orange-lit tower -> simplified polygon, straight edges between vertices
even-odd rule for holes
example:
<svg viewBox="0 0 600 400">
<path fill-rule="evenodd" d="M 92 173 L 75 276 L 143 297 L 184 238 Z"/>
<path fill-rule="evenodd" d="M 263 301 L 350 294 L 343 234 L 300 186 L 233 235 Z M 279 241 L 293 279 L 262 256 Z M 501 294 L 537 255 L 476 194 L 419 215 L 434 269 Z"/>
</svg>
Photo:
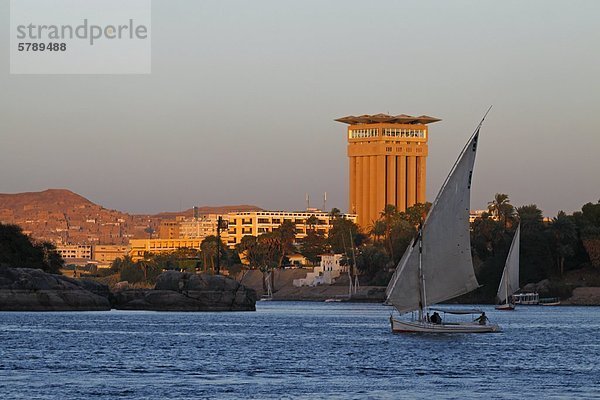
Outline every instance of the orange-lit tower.
<svg viewBox="0 0 600 400">
<path fill-rule="evenodd" d="M 441 120 L 427 116 L 414 117 L 406 115 L 391 116 L 384 114 L 375 115 L 349 116 L 335 120 L 348 125 L 349 186 L 349 212 L 357 214 L 359 226 L 369 229 L 387 204 L 395 205 L 399 211 L 405 211 L 407 207 L 426 201 L 426 158 L 428 154 L 428 124 Z"/>
</svg>

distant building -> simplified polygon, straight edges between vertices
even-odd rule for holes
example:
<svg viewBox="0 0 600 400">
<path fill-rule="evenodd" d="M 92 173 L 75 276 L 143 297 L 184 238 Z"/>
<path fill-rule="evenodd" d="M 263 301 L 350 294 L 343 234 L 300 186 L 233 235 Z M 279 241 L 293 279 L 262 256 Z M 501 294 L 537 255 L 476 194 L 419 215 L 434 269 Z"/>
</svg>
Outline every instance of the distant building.
<svg viewBox="0 0 600 400">
<path fill-rule="evenodd" d="M 160 222 L 158 235 L 160 239 L 178 239 L 180 234 L 180 222 L 177 220 L 164 220 Z"/>
<path fill-rule="evenodd" d="M 487 213 L 489 218 L 490 218 L 495 221 L 499 221 L 499 217 L 496 215 L 490 214 L 489 210 L 471 210 L 469 214 L 469 221 L 471 224 L 477 219 L 482 218 L 484 213 Z"/>
<path fill-rule="evenodd" d="M 299 266 L 304 266 L 308 264 L 308 260 L 302 255 L 298 253 L 288 254 L 287 257 L 291 265 L 294 266 L 301 267 Z"/>
<path fill-rule="evenodd" d="M 317 210 L 315 211 L 296 212 L 276 211 L 254 211 L 230 213 L 223 217 L 228 220 L 227 243 L 228 247 L 232 247 L 241 242 L 242 238 L 249 235 L 256 236 L 266 233 L 271 232 L 276 229 L 285 221 L 291 222 L 295 225 L 296 231 L 296 240 L 303 239 L 311 228 L 307 221 L 312 216 L 316 217 L 316 223 L 313 229 L 327 236 L 332 227 L 333 217 L 327 212 Z M 340 217 L 356 222 L 357 218 L 354 214 L 342 214 Z"/>
<path fill-rule="evenodd" d="M 295 226 L 296 234 L 294 239 L 299 240 L 305 237 L 308 230 L 313 229 L 327 236 L 333 225 L 333 218 L 329 213 L 317 210 L 302 212 L 262 211 L 235 212 L 220 216 L 228 223 L 228 228 L 221 231 L 221 239 L 224 244 L 231 248 L 240 243 L 243 237 L 249 235 L 256 236 L 276 230 L 284 221 L 291 221 Z M 214 214 L 200 216 L 196 219 L 179 217 L 175 220 L 164 221 L 159 228 L 159 239 L 129 239 L 130 247 L 129 254 L 135 260 L 142 260 L 144 252 L 159 253 L 170 252 L 180 248 L 192 248 L 199 249 L 202 242 L 206 237 L 217 234 L 217 221 L 220 215 Z M 356 215 L 350 214 L 343 214 L 338 216 L 356 223 Z M 289 261 L 300 266 L 306 262 L 302 256 Z M 308 219 L 313 216 L 317 219 L 314 227 L 309 226 Z"/>
<path fill-rule="evenodd" d="M 203 239 L 209 236 L 217 234 L 217 223 L 219 215 L 215 214 L 210 214 L 197 217 L 198 218 L 187 219 L 180 221 L 179 232 L 180 238 L 192 239 L 196 238 Z"/>
<path fill-rule="evenodd" d="M 369 228 L 388 204 L 395 205 L 399 211 L 403 211 L 417 203 L 426 203 L 426 160 L 428 153 L 428 124 L 441 120 L 426 116 L 414 117 L 403 115 L 394 116 L 384 114 L 349 116 L 335 120 L 349 125 L 347 129 L 349 166 L 349 211 L 358 215 L 358 224 L 363 228 Z"/>
<path fill-rule="evenodd" d="M 297 279 L 293 280 L 293 284 L 295 287 L 310 286 L 317 286 L 323 284 L 332 285 L 342 273 L 346 273 L 348 271 L 347 266 L 342 266 L 341 261 L 343 257 L 341 254 L 328 254 L 326 255 L 321 255 L 320 265 L 314 268 L 312 272 L 307 273 L 306 278 Z"/>
<path fill-rule="evenodd" d="M 161 221 L 159 228 L 159 239 L 203 239 L 212 235 L 216 235 L 217 222 L 219 215 L 215 214 L 207 214 L 192 218 L 178 217 L 174 220 Z"/>
<path fill-rule="evenodd" d="M 168 253 L 179 249 L 186 248 L 197 249 L 199 251 L 202 240 L 198 239 L 131 239 L 130 244 L 129 255 L 132 257 L 133 261 L 138 261 L 143 259 L 146 252 L 155 254 L 160 253 Z"/>
<path fill-rule="evenodd" d="M 93 253 L 93 260 L 98 262 L 100 266 L 101 265 L 111 264 L 117 258 L 122 258 L 129 253 L 129 246 L 119 245 L 94 245 L 92 255 Z"/>
<path fill-rule="evenodd" d="M 56 249 L 63 259 L 68 260 L 73 259 L 88 260 L 92 260 L 92 245 L 85 245 L 65 244 L 67 245 L 60 244 L 62 245 L 57 245 Z"/>
</svg>

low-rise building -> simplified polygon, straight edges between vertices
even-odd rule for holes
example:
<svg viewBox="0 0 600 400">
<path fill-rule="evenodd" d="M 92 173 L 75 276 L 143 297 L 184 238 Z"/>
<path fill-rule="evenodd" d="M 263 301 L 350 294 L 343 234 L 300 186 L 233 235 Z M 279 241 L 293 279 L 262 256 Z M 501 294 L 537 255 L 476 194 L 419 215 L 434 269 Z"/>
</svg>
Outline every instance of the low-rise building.
<svg viewBox="0 0 600 400">
<path fill-rule="evenodd" d="M 180 223 L 178 219 L 176 220 L 164 220 L 160 222 L 159 229 L 159 239 L 178 239 L 180 234 L 179 229 Z"/>
<path fill-rule="evenodd" d="M 159 225 L 159 239 L 130 239 L 130 254 L 134 260 L 142 259 L 144 252 L 158 253 L 169 252 L 182 248 L 192 248 L 199 249 L 201 243 L 206 237 L 217 234 L 217 222 L 220 216 L 229 226 L 221 231 L 221 239 L 229 248 L 233 248 L 240 243 L 243 237 L 249 235 L 256 236 L 273 231 L 286 221 L 292 222 L 295 226 L 295 237 L 297 241 L 305 237 L 310 229 L 314 229 L 326 237 L 333 226 L 333 218 L 344 218 L 356 223 L 357 218 L 356 214 L 344 214 L 334 217 L 329 213 L 318 210 L 311 210 L 302 212 L 268 211 L 234 212 L 223 215 L 209 214 L 191 218 L 178 217 L 174 220 L 164 221 Z M 290 262 L 302 265 L 306 262 L 302 256 Z"/>
<path fill-rule="evenodd" d="M 129 253 L 129 246 L 119 245 L 93 245 L 93 260 L 98 262 L 100 266 L 110 264 L 117 258 L 122 258 Z"/>
<path fill-rule="evenodd" d="M 313 211 L 296 212 L 276 211 L 255 211 L 230 213 L 225 216 L 228 221 L 228 237 L 226 242 L 229 247 L 233 247 L 240 242 L 243 237 L 249 235 L 258 236 L 264 233 L 271 232 L 277 228 L 286 221 L 292 222 L 295 226 L 296 230 L 296 240 L 304 238 L 309 230 L 313 229 L 327 236 L 333 225 L 333 218 L 330 213 L 317 210 Z M 337 218 L 344 218 L 356 223 L 357 217 L 355 214 L 342 214 Z M 315 217 L 314 226 L 309 224 L 310 217 Z"/>
<path fill-rule="evenodd" d="M 132 257 L 133 261 L 138 261 L 144 259 L 144 253 L 152 253 L 156 254 L 163 253 L 169 253 L 179 249 L 186 248 L 197 249 L 198 251 L 203 240 L 197 239 L 131 239 L 130 244 L 129 255 Z"/>
<path fill-rule="evenodd" d="M 499 220 L 499 217 L 488 210 L 471 210 L 469 214 L 469 221 L 471 224 L 477 219 L 482 218 L 484 214 L 487 214 L 492 220 L 497 221 Z"/>
<path fill-rule="evenodd" d="M 189 239 L 203 239 L 212 235 L 217 235 L 218 214 L 209 214 L 207 215 L 202 215 L 197 218 L 187 219 L 180 221 L 179 228 L 179 237 Z M 225 230 L 222 234 L 226 234 Z"/>
<path fill-rule="evenodd" d="M 92 260 L 92 245 L 62 244 L 61 245 L 57 245 L 56 249 L 63 259 L 67 260 L 72 259 L 77 259 Z"/>
<path fill-rule="evenodd" d="M 306 278 L 297 279 L 293 280 L 293 285 L 296 287 L 308 286 L 312 287 L 324 284 L 330 285 L 334 283 L 337 278 L 343 273 L 348 272 L 348 267 L 341 265 L 342 255 L 340 254 L 327 254 L 321 256 L 320 266 L 314 268 L 312 272 L 307 273 Z"/>
</svg>

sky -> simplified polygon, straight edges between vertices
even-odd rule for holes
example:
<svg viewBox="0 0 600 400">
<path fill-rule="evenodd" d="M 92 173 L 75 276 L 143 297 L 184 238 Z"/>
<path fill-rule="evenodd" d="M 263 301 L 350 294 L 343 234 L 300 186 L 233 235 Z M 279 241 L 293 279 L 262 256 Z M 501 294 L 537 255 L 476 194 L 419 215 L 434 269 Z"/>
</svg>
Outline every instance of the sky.
<svg viewBox="0 0 600 400">
<path fill-rule="evenodd" d="M 322 207 L 322 194 L 327 191 L 327 207 L 348 208 L 348 164 L 346 152 L 346 125 L 333 121 L 341 116 L 380 113 L 435 116 L 443 121 L 429 125 L 428 199 L 432 201 L 463 146 L 488 107 L 494 105 L 481 132 L 472 190 L 472 209 L 484 209 L 496 192 L 507 193 L 515 206 L 536 203 L 547 216 L 578 210 L 583 204 L 600 200 L 600 45 L 600 1 L 458 1 L 250 0 L 152 0 L 152 74 L 144 75 L 9 75 L 9 0 L 0 1 L 0 193 L 13 193 L 65 187 L 103 206 L 131 213 L 150 213 L 185 209 L 197 205 L 253 204 L 271 210 L 300 210 L 306 206 L 305 195 L 310 194 L 312 206 Z"/>
</svg>

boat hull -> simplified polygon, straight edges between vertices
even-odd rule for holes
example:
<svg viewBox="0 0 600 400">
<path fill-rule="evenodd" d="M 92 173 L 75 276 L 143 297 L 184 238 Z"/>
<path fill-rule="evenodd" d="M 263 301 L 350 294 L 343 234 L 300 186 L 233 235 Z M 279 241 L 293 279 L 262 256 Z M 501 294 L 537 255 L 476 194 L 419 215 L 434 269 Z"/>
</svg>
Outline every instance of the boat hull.
<svg viewBox="0 0 600 400">
<path fill-rule="evenodd" d="M 392 333 L 433 333 L 437 334 L 458 333 L 485 333 L 500 332 L 500 327 L 495 324 L 489 324 L 483 325 L 476 323 L 436 324 L 426 322 L 414 321 L 403 321 L 391 318 Z"/>
<path fill-rule="evenodd" d="M 515 306 L 512 304 L 503 304 L 495 307 L 496 310 L 507 311 L 511 311 L 515 309 Z"/>
</svg>

